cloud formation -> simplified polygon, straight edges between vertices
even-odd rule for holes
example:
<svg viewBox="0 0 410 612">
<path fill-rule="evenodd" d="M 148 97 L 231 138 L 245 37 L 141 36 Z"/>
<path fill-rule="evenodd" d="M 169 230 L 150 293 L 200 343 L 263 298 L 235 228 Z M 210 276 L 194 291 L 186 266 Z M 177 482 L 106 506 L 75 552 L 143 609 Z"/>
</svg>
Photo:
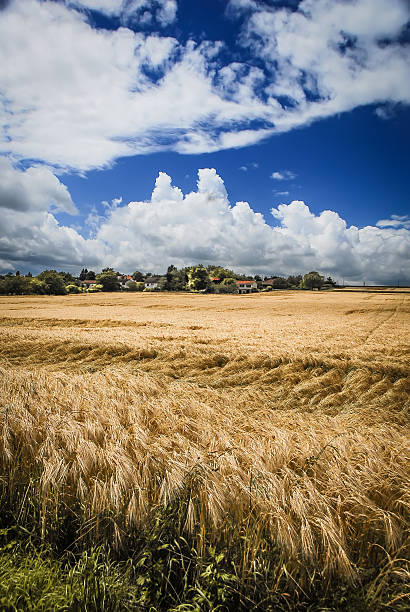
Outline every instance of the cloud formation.
<svg viewBox="0 0 410 612">
<path fill-rule="evenodd" d="M 99 245 L 91 240 L 86 240 L 73 228 L 60 225 L 55 216 L 59 211 L 74 215 L 78 212 L 65 185 L 46 167 L 34 167 L 24 170 L 14 167 L 10 160 L 0 157 L 0 213 L 1 217 L 0 234 L 0 268 L 3 272 L 12 271 L 18 268 L 35 271 L 46 266 L 62 268 L 67 265 L 79 266 L 85 260 L 91 259 L 96 266 L 100 260 Z"/>
<path fill-rule="evenodd" d="M 183 42 L 163 34 L 162 27 L 173 24 L 177 16 L 177 0 L 60 0 L 13 0 L 3 9 L 0 25 L 0 153 L 11 154 L 19 159 L 34 159 L 54 166 L 85 171 L 110 164 L 118 157 L 161 150 L 172 150 L 184 153 L 202 153 L 254 144 L 272 135 L 366 104 L 391 105 L 410 102 L 410 47 L 400 36 L 410 17 L 410 5 L 403 0 L 303 0 L 294 11 L 251 0 L 230 0 L 230 16 L 242 13 L 237 40 L 239 46 L 232 56 L 223 42 L 202 40 Z M 118 16 L 123 26 L 113 30 L 95 28 L 86 8 Z M 142 24 L 151 24 L 154 33 L 147 33 Z M 246 61 L 241 61 L 241 48 L 245 51 Z"/>
<path fill-rule="evenodd" d="M 275 171 L 271 174 L 271 178 L 275 180 L 283 181 L 286 180 L 292 180 L 296 178 L 296 174 L 293 172 L 289 170 L 284 170 L 280 171 Z"/>
<path fill-rule="evenodd" d="M 92 238 L 85 239 L 73 228 L 60 225 L 50 209 L 50 204 L 59 198 L 60 209 L 71 213 L 75 211 L 65 187 L 48 171 L 41 175 L 13 168 L 9 163 L 1 168 L 0 184 L 5 176 L 10 187 L 14 181 L 17 195 L 3 211 L 0 238 L 0 266 L 3 271 L 16 269 L 37 271 L 44 267 L 55 267 L 78 271 L 84 266 L 96 269 L 106 266 L 112 266 L 123 272 L 132 272 L 136 269 L 163 272 L 170 263 L 179 267 L 199 263 L 224 265 L 246 273 L 287 274 L 315 269 L 350 282 L 386 283 L 410 281 L 407 264 L 410 257 L 410 231 L 404 227 L 405 218 L 395 218 L 384 226 L 351 227 L 334 211 L 326 210 L 315 216 L 303 201 L 294 201 L 271 209 L 272 217 L 267 220 L 246 202 L 230 204 L 224 182 L 214 169 L 200 169 L 198 173 L 197 190 L 186 194 L 172 183 L 172 178 L 163 172 L 159 173 L 150 201 L 134 201 L 124 205 L 120 198 L 105 207 L 105 213 L 101 216 L 94 211 L 89 220 Z M 396 228 L 394 221 L 401 221 L 401 226 Z"/>
<path fill-rule="evenodd" d="M 162 27 L 168 26 L 175 21 L 177 12 L 177 0 L 66 0 L 66 4 L 78 7 L 97 11 L 109 16 L 115 15 L 121 17 L 123 21 L 133 20 L 137 20 L 145 24 L 151 23 L 154 20 Z"/>
</svg>

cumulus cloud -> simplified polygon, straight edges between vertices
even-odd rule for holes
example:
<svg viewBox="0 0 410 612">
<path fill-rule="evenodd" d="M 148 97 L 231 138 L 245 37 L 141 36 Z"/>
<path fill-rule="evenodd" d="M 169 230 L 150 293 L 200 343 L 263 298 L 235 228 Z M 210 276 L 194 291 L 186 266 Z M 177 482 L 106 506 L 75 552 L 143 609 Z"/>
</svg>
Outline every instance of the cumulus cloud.
<svg viewBox="0 0 410 612">
<path fill-rule="evenodd" d="M 90 240 L 86 241 L 78 232 L 71 228 L 60 226 L 55 216 L 59 211 L 74 215 L 78 212 L 65 185 L 46 167 L 32 167 L 25 170 L 16 168 L 9 159 L 0 158 L 0 209 L 1 213 L 0 244 L 0 268 L 5 271 L 23 267 L 36 269 L 40 265 L 49 265 L 58 266 L 80 264 L 86 258 L 90 257 L 95 263 L 98 258 L 98 246 Z"/>
<path fill-rule="evenodd" d="M 47 168 L 42 166 L 35 166 L 24 170 L 16 169 L 8 158 L 0 157 L 0 208 L 17 211 L 33 211 L 51 208 L 57 211 L 65 212 L 76 215 L 77 211 L 66 186 Z"/>
<path fill-rule="evenodd" d="M 378 226 L 360 228 L 349 226 L 335 211 L 325 210 L 316 216 L 303 201 L 295 201 L 272 208 L 272 218 L 266 219 L 246 202 L 230 203 L 223 180 L 214 169 L 199 169 L 196 191 L 185 194 L 173 184 L 170 176 L 163 172 L 159 173 L 150 201 L 134 201 L 124 205 L 120 198 L 105 206 L 102 214 L 93 209 L 86 221 L 92 237 L 84 239 L 75 228 L 61 225 L 49 207 L 61 195 L 60 209 L 74 212 L 67 195 L 48 174 L 38 175 L 9 167 L 2 171 L 5 176 L 11 173 L 16 189 L 15 199 L 9 203 L 6 189 L 0 234 L 0 267 L 4 270 L 20 268 L 35 271 L 51 266 L 75 271 L 83 266 L 97 268 L 112 266 L 124 272 L 131 272 L 136 269 L 164 271 L 168 265 L 219 264 L 247 273 L 278 273 L 287 274 L 315 269 L 352 282 L 389 283 L 400 277 L 402 282 L 410 282 L 407 265 L 410 255 L 410 230 L 405 228 L 409 218 L 395 216 L 387 223 L 380 221 Z"/>
<path fill-rule="evenodd" d="M 409 47 L 399 37 L 410 16 L 409 4 L 404 0 L 304 0 L 292 11 L 278 5 L 244 0 L 231 0 L 231 9 L 247 9 L 238 23 L 243 30 L 237 41 L 246 49 L 246 61 L 240 61 L 240 52 L 233 61 L 224 43 L 211 41 L 181 43 L 175 38 L 164 36 L 161 27 L 173 23 L 176 18 L 177 4 L 175 0 L 68 0 L 64 3 L 47 0 L 15 0 L 5 5 L 0 23 L 0 151 L 22 159 L 34 159 L 58 167 L 86 170 L 110 164 L 118 157 L 161 150 L 173 150 L 183 153 L 202 153 L 254 144 L 277 133 L 366 104 L 393 104 L 410 102 Z M 87 8 L 118 16 L 123 26 L 113 30 L 94 28 Z M 151 34 L 138 30 L 138 20 L 150 21 L 158 31 Z"/>
</svg>

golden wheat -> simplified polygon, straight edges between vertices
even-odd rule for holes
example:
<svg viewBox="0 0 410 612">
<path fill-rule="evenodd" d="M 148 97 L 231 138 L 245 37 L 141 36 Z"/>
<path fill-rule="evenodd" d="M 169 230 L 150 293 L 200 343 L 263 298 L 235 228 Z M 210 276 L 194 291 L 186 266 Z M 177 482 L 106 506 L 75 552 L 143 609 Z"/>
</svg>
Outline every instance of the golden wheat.
<svg viewBox="0 0 410 612">
<path fill-rule="evenodd" d="M 258 552 L 268 537 L 278 548 L 288 569 L 303 583 L 316 568 L 329 578 L 335 575 L 354 582 L 360 568 L 369 567 L 383 556 L 392 559 L 408 550 L 409 473 L 408 364 L 409 294 L 281 292 L 277 294 L 242 296 L 217 296 L 162 294 L 110 294 L 50 297 L 0 298 L 1 433 L 0 464 L 18 515 L 22 513 L 27 490 L 41 501 L 42 531 L 57 529 L 57 511 L 61 503 L 75 513 L 79 523 L 78 538 L 107 538 L 119 548 L 126 533 L 146 522 L 158 507 L 185 495 L 181 530 L 196 536 L 199 549 L 205 541 L 228 541 L 234 524 L 244 537 L 243 573 L 257 564 Z"/>
</svg>

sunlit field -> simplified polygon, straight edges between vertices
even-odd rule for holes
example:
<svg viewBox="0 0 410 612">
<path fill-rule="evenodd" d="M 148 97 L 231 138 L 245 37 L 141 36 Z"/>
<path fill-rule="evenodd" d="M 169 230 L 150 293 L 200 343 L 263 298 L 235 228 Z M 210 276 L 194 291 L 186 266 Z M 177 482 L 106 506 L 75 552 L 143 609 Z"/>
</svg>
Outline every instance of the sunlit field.
<svg viewBox="0 0 410 612">
<path fill-rule="evenodd" d="M 10 529 L 25 531 L 38 548 L 48 545 L 56 559 L 70 551 L 76 558 L 94 546 L 102 546 L 120 568 L 126 558 L 129 591 L 121 602 L 96 609 L 207 610 L 406 610 L 409 604 L 408 540 L 409 482 L 409 331 L 410 293 L 280 291 L 272 293 L 238 296 L 151 293 L 0 297 L 1 481 L 3 536 Z"/>
</svg>

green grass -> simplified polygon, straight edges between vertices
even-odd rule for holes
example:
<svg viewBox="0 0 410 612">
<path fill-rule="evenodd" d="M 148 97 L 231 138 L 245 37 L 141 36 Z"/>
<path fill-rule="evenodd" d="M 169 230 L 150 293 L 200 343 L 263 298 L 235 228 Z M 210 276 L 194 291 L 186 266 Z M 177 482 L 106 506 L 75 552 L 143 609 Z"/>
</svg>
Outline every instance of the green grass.
<svg viewBox="0 0 410 612">
<path fill-rule="evenodd" d="M 115 557 L 115 553 L 101 546 L 81 550 L 78 545 L 75 552 L 61 550 L 41 541 L 36 533 L 16 526 L 0 530 L 0 610 L 5 612 L 48 611 L 102 612 L 127 610 L 158 612 L 162 611 L 177 612 L 197 611 L 222 612 L 253 610 L 272 612 L 290 611 L 329 612 L 403 611 L 408 609 L 408 600 L 403 594 L 403 583 L 399 571 L 405 562 L 395 561 L 397 580 L 392 580 L 392 572 L 379 567 L 363 577 L 362 583 L 350 588 L 335 581 L 326 591 L 320 574 L 312 575 L 310 588 L 302 588 L 295 582 L 292 589 L 288 588 L 292 580 L 273 543 L 266 543 L 253 563 L 253 569 L 245 580 L 239 578 L 245 537 L 239 535 L 235 546 L 225 549 L 222 540 L 218 547 L 206 545 L 202 554 L 198 553 L 197 540 L 189 541 L 178 534 L 178 507 L 171 505 L 159 511 L 155 520 L 143 531 L 134 534 L 127 543 L 127 552 Z"/>
</svg>

